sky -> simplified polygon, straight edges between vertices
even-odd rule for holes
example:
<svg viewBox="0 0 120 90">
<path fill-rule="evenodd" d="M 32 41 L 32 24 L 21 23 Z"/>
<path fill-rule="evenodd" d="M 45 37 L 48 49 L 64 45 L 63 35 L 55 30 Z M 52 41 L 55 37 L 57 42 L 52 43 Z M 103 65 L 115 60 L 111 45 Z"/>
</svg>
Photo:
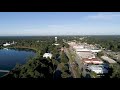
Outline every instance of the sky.
<svg viewBox="0 0 120 90">
<path fill-rule="evenodd" d="M 0 36 L 32 36 L 49 35 L 120 35 L 120 12 L 0 12 Z"/>
</svg>

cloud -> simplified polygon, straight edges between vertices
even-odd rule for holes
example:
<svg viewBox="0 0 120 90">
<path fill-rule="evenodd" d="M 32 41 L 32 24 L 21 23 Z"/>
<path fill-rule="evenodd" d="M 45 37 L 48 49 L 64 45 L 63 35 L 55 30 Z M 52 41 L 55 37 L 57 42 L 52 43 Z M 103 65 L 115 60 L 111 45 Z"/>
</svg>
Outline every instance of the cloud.
<svg viewBox="0 0 120 90">
<path fill-rule="evenodd" d="M 61 29 L 68 30 L 72 29 L 73 25 L 48 25 L 47 29 L 48 28 L 52 30 L 56 30 L 59 29 L 63 30 Z"/>
<path fill-rule="evenodd" d="M 60 25 L 48 25 L 48 27 L 53 28 L 60 27 Z"/>
<path fill-rule="evenodd" d="M 95 19 L 100 20 L 111 20 L 111 19 L 120 17 L 120 14 L 116 13 L 118 14 L 114 13 L 106 13 L 102 12 L 104 13 L 98 13 L 95 15 L 90 15 L 86 17 L 90 19 L 94 19 L 97 20 Z"/>
</svg>

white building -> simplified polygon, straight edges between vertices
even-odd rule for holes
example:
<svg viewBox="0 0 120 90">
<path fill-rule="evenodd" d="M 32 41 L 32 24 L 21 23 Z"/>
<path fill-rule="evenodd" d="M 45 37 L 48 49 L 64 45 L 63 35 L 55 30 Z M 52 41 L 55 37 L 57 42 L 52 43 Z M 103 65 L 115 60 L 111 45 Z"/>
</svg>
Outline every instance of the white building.
<svg viewBox="0 0 120 90">
<path fill-rule="evenodd" d="M 78 52 L 89 52 L 91 50 L 87 49 L 83 49 L 79 48 L 75 50 Z"/>
<path fill-rule="evenodd" d="M 85 48 L 84 47 L 83 45 L 74 45 L 73 47 L 77 52 L 77 50 L 81 50 Z"/>
<path fill-rule="evenodd" d="M 101 52 L 101 50 L 92 50 L 90 51 L 96 53 Z"/>
<path fill-rule="evenodd" d="M 57 43 L 53 44 L 57 46 L 59 45 L 61 45 Z"/>
<path fill-rule="evenodd" d="M 4 46 L 8 46 L 12 44 L 7 43 L 5 44 L 2 45 Z"/>
<path fill-rule="evenodd" d="M 49 56 L 50 60 L 52 58 L 52 54 L 50 53 L 45 53 L 43 56 L 43 57 L 48 58 Z"/>
<path fill-rule="evenodd" d="M 96 73 L 97 74 L 103 74 L 108 73 L 108 70 L 103 67 L 97 66 L 98 65 L 94 66 L 96 65 L 90 65 L 92 66 L 88 66 L 88 69 Z"/>
</svg>

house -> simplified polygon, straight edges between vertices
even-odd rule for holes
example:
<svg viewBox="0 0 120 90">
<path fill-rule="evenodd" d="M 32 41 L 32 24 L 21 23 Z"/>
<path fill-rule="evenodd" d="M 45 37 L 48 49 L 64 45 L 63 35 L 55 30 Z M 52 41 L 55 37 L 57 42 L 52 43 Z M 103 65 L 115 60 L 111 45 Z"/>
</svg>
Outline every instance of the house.
<svg viewBox="0 0 120 90">
<path fill-rule="evenodd" d="M 2 45 L 4 46 L 8 46 L 12 44 L 7 43 L 5 44 Z"/>
<path fill-rule="evenodd" d="M 52 58 L 52 54 L 50 53 L 45 53 L 43 56 L 43 57 L 48 58 L 49 56 L 50 60 Z"/>
</svg>

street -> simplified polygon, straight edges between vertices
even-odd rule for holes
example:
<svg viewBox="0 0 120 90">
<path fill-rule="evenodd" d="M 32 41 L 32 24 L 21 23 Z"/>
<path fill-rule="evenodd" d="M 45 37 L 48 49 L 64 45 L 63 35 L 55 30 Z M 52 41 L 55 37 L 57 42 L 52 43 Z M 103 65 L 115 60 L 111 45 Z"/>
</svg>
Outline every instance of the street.
<svg viewBox="0 0 120 90">
<path fill-rule="evenodd" d="M 72 74 L 73 78 L 79 78 L 79 76 L 78 76 L 76 71 L 74 69 L 74 65 L 71 59 L 72 59 L 69 54 L 68 50 L 65 48 L 64 50 L 69 59 L 69 67 L 71 68 L 69 68 Z"/>
<path fill-rule="evenodd" d="M 87 77 L 91 78 L 89 77 L 90 73 L 86 71 L 86 67 L 87 66 L 83 65 L 82 60 L 83 59 L 79 57 L 75 52 L 76 51 L 72 51 L 74 50 L 70 47 L 70 49 L 69 49 L 73 56 L 74 55 L 76 56 L 74 57 L 76 62 L 77 63 L 79 67 L 79 71 L 83 73 L 82 74 L 84 77 L 89 76 Z"/>
</svg>

